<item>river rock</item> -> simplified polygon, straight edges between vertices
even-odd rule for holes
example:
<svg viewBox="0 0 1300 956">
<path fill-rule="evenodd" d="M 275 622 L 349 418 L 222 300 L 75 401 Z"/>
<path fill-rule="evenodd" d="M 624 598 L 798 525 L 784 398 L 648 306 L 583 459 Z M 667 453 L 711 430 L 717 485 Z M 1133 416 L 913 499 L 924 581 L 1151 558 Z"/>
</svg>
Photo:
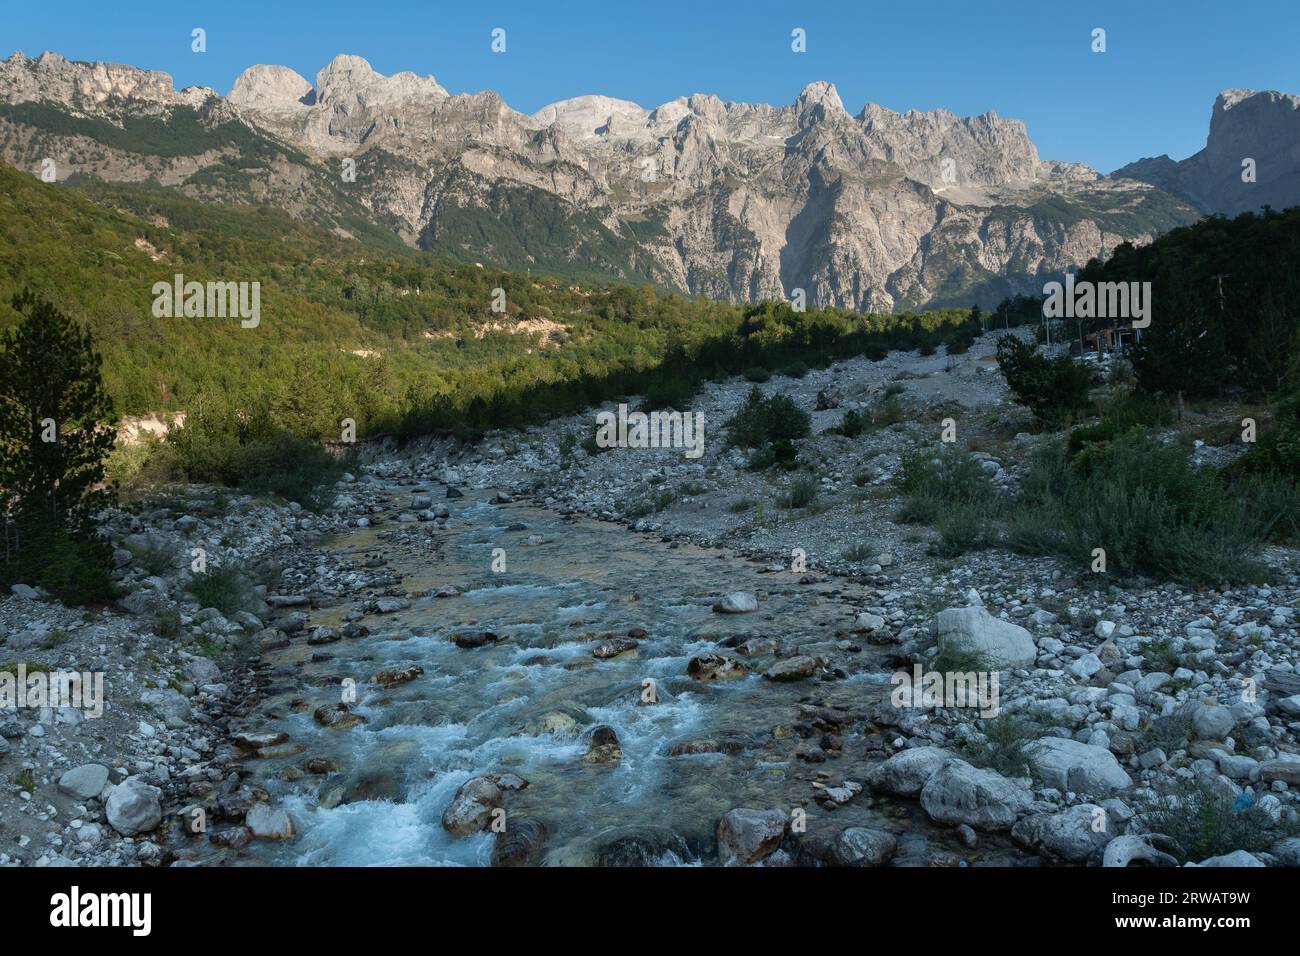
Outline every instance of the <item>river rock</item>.
<svg viewBox="0 0 1300 956">
<path fill-rule="evenodd" d="M 592 650 L 592 655 L 599 659 L 608 659 L 634 649 L 638 646 L 638 642 L 632 638 L 612 637 L 602 641 Z"/>
<path fill-rule="evenodd" d="M 233 739 L 235 744 L 242 748 L 255 751 L 285 743 L 289 740 L 289 735 L 283 731 L 270 731 L 261 733 L 240 733 L 235 735 Z"/>
<path fill-rule="evenodd" d="M 414 680 L 424 673 L 424 669 L 417 663 L 403 666 L 396 666 L 382 669 L 374 674 L 373 681 L 387 688 L 409 682 Z"/>
<path fill-rule="evenodd" d="M 1196 703 L 1189 709 L 1192 728 L 1197 740 L 1224 740 L 1231 734 L 1236 722 L 1235 717 L 1230 709 L 1214 703 Z"/>
<path fill-rule="evenodd" d="M 452 634 L 452 640 L 459 647 L 466 649 L 474 649 L 498 642 L 501 638 L 496 633 L 485 630 L 467 630 L 465 631 L 457 631 Z"/>
<path fill-rule="evenodd" d="M 597 848 L 595 855 L 597 866 L 620 868 L 669 866 L 680 866 L 690 858 L 689 847 L 681 836 L 666 828 L 654 826 L 640 827 L 633 833 L 620 835 L 606 841 Z"/>
<path fill-rule="evenodd" d="M 306 643 L 312 646 L 317 646 L 337 642 L 342 640 L 342 636 L 336 628 L 322 625 L 318 625 L 310 628 L 308 632 Z"/>
<path fill-rule="evenodd" d="M 779 847 L 783 839 L 788 820 L 785 812 L 779 809 L 762 810 L 745 808 L 736 808 L 729 811 L 720 818 L 715 830 L 719 858 L 724 866 L 750 865 L 763 859 Z"/>
<path fill-rule="evenodd" d="M 921 792 L 921 803 L 927 814 L 937 822 L 952 825 L 966 824 L 980 830 L 1006 830 L 1012 826 L 1021 812 L 1027 808 L 1033 798 L 1025 787 L 990 770 L 977 768 L 962 760 L 954 758 L 943 765 L 926 783 Z"/>
<path fill-rule="evenodd" d="M 942 611 L 934 617 L 931 623 L 931 632 L 943 649 L 972 651 L 986 657 L 990 666 L 1000 669 L 1033 666 L 1037 652 L 1033 637 L 1021 626 L 996 618 L 980 605 L 962 608 L 952 608 Z"/>
<path fill-rule="evenodd" d="M 1063 791 L 1070 790 L 1087 794 L 1106 794 L 1113 790 L 1130 787 L 1133 781 L 1120 766 L 1113 754 L 1107 749 L 1066 738 L 1046 737 L 1035 742 L 1027 752 L 1032 773 L 1047 785 Z"/>
<path fill-rule="evenodd" d="M 1019 821 L 1012 829 L 1012 837 L 1026 846 L 1039 846 L 1050 855 L 1065 862 L 1082 863 L 1107 846 L 1111 839 L 1111 833 L 1107 827 L 1098 830 L 1096 824 L 1098 819 L 1106 820 L 1100 807 L 1092 804 L 1078 804 L 1058 813 L 1033 814 Z"/>
<path fill-rule="evenodd" d="M 839 834 L 834 845 L 834 856 L 837 863 L 842 866 L 865 867 L 881 866 L 892 857 L 897 847 L 897 841 L 893 834 L 883 830 L 864 827 L 847 827 Z"/>
<path fill-rule="evenodd" d="M 1261 780 L 1266 782 L 1281 781 L 1290 785 L 1300 784 L 1300 756 L 1293 754 L 1287 753 L 1281 755 L 1277 758 L 1261 762 L 1259 768 Z"/>
<path fill-rule="evenodd" d="M 101 793 L 108 780 L 109 769 L 99 764 L 85 764 L 65 772 L 59 779 L 58 788 L 66 794 L 84 799 L 96 797 Z"/>
<path fill-rule="evenodd" d="M 606 725 L 597 725 L 583 735 L 583 741 L 589 745 L 589 749 L 583 758 L 584 762 L 590 764 L 605 764 L 618 762 L 621 758 L 621 749 L 619 740 L 613 728 Z"/>
<path fill-rule="evenodd" d="M 352 712 L 346 703 L 339 702 L 333 704 L 323 705 L 315 710 L 313 716 L 317 723 L 332 729 L 347 729 L 367 721 L 364 716 Z"/>
<path fill-rule="evenodd" d="M 140 696 L 141 703 L 152 709 L 161 716 L 166 727 L 170 729 L 180 729 L 188 725 L 191 717 L 191 703 L 178 691 L 170 687 L 146 689 Z"/>
<path fill-rule="evenodd" d="M 687 672 L 689 676 L 696 680 L 708 682 L 740 678 L 746 675 L 747 669 L 743 663 L 721 655 L 710 653 L 694 656 L 688 663 Z"/>
<path fill-rule="evenodd" d="M 885 626 L 885 619 L 879 615 L 864 611 L 857 614 L 854 625 L 854 630 L 866 633 L 868 633 L 881 629 Z"/>
<path fill-rule="evenodd" d="M 505 829 L 497 834 L 492 853 L 491 862 L 494 867 L 506 867 L 533 866 L 540 862 L 547 836 L 547 829 L 543 823 L 535 819 L 527 817 L 507 817 Z"/>
<path fill-rule="evenodd" d="M 184 666 L 184 671 L 187 677 L 197 686 L 219 683 L 221 679 L 221 671 L 218 665 L 210 658 L 198 656 L 191 656 L 186 659 Z"/>
<path fill-rule="evenodd" d="M 458 837 L 464 836 L 484 830 L 491 821 L 493 811 L 501 806 L 502 796 L 500 789 L 487 777 L 474 777 L 463 783 L 442 815 L 441 822 L 444 829 Z"/>
<path fill-rule="evenodd" d="M 160 800 L 161 790 L 146 783 L 138 777 L 128 777 L 110 791 L 105 806 L 106 816 L 111 826 L 124 836 L 133 836 L 155 829 L 161 821 L 162 815 Z"/>
<path fill-rule="evenodd" d="M 578 721 L 572 716 L 561 711 L 552 711 L 542 716 L 540 720 L 540 732 L 562 736 L 570 736 L 576 734 L 578 727 Z"/>
<path fill-rule="evenodd" d="M 788 682 L 806 679 L 815 675 L 817 667 L 817 661 L 811 657 L 802 655 L 775 662 L 763 675 L 766 679 L 779 682 Z"/>
<path fill-rule="evenodd" d="M 295 831 L 292 818 L 285 810 L 272 807 L 265 803 L 258 802 L 249 809 L 245 818 L 245 825 L 254 838 L 266 840 L 289 840 L 294 837 Z"/>
<path fill-rule="evenodd" d="M 712 605 L 715 612 L 733 614 L 750 613 L 758 610 L 759 604 L 757 596 L 751 592 L 733 592 L 726 595 Z"/>
<path fill-rule="evenodd" d="M 394 613 L 406 610 L 411 607 L 411 603 L 408 599 L 400 597 L 380 597 L 375 603 L 375 610 L 377 613 L 384 614 Z"/>
<path fill-rule="evenodd" d="M 1204 868 L 1217 868 L 1222 867 L 1237 868 L 1246 867 L 1253 868 L 1262 867 L 1266 865 L 1252 854 L 1244 850 L 1237 850 L 1230 853 L 1206 859 L 1195 865 Z"/>
<path fill-rule="evenodd" d="M 899 752 L 871 769 L 865 777 L 871 788 L 903 796 L 915 796 L 920 793 L 928 781 L 953 755 L 944 749 L 935 747 L 918 747 Z"/>
<path fill-rule="evenodd" d="M 1103 854 L 1102 866 L 1109 868 L 1122 868 L 1138 863 L 1154 866 L 1178 866 L 1177 858 L 1156 847 L 1155 842 L 1168 843 L 1168 838 L 1155 834 L 1128 834 L 1116 837 L 1107 844 Z"/>
</svg>

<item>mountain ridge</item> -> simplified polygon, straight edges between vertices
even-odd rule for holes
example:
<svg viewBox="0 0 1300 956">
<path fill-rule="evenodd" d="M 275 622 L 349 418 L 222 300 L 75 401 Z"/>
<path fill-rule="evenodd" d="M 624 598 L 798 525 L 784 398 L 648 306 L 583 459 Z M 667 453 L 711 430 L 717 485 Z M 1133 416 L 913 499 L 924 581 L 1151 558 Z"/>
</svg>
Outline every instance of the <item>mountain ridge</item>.
<svg viewBox="0 0 1300 956">
<path fill-rule="evenodd" d="M 1041 159 L 1022 122 L 993 112 L 962 118 L 947 110 L 895 112 L 872 102 L 850 116 L 832 82 L 809 82 L 788 106 L 731 102 L 700 92 L 651 107 L 596 94 L 566 98 L 524 115 L 493 92 L 450 93 L 431 76 L 377 73 L 362 57 L 340 53 L 318 72 L 314 84 L 288 67 L 260 64 L 243 70 L 224 97 L 206 86 L 176 90 L 168 74 L 121 65 L 77 62 L 47 52 L 34 59 L 17 53 L 0 64 L 0 155 L 23 169 L 61 152 L 69 171 L 107 179 L 155 180 L 207 201 L 268 203 L 352 235 L 363 219 L 410 245 L 507 268 L 605 276 L 733 301 L 804 297 L 808 304 L 873 311 L 997 300 L 1040 288 L 1043 281 L 1129 242 L 1142 243 L 1205 212 L 1203 197 L 1155 165 L 1105 177 L 1083 164 Z M 146 116 L 191 132 L 193 153 L 153 156 L 105 146 L 103 130 L 64 131 L 59 111 L 124 127 Z M 209 142 L 214 129 L 231 138 L 251 141 L 237 147 Z"/>
</svg>

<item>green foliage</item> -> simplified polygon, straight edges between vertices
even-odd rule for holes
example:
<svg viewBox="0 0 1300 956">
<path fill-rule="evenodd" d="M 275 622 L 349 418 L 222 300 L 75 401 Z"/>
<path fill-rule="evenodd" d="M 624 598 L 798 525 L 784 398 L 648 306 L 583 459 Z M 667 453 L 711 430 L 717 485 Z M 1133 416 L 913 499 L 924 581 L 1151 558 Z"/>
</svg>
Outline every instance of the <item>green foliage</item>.
<svg viewBox="0 0 1300 956">
<path fill-rule="evenodd" d="M 827 433 L 837 434 L 850 438 L 855 438 L 863 434 L 869 423 L 869 419 L 852 408 L 845 412 L 839 425 L 826 429 Z"/>
<path fill-rule="evenodd" d="M 759 388 L 753 387 L 739 409 L 724 424 L 727 436 L 728 447 L 759 448 L 769 443 L 782 441 L 791 442 L 806 436 L 810 428 L 810 416 L 796 405 L 788 396 L 777 394 L 765 398 Z"/>
<path fill-rule="evenodd" d="M 1147 392 L 1171 394 L 1181 391 L 1188 397 L 1212 395 L 1228 388 L 1262 396 L 1280 388 L 1300 325 L 1300 268 L 1300 207 L 1282 212 L 1245 213 L 1232 219 L 1212 215 L 1193 225 L 1167 232 L 1145 246 L 1122 243 L 1105 263 L 1091 262 L 1079 274 L 1079 281 L 1150 281 L 1155 314 L 1132 355 L 1138 384 Z"/>
<path fill-rule="evenodd" d="M 111 596 L 111 550 L 98 541 L 92 516 L 113 499 L 109 491 L 99 486 L 104 477 L 104 460 L 113 443 L 115 431 L 101 424 L 113 418 L 113 408 L 103 384 L 91 334 L 47 302 L 26 291 L 13 297 L 12 308 L 24 317 L 18 325 L 0 334 L 0 517 L 3 539 L 0 543 L 0 585 L 33 580 L 69 603 L 83 603 Z"/>
<path fill-rule="evenodd" d="M 1005 335 L 998 341 L 997 358 L 1000 369 L 1016 401 L 1028 407 L 1039 421 L 1050 426 L 1058 425 L 1087 408 L 1091 374 L 1087 367 L 1077 363 L 1067 356 L 1048 359 L 1034 347 L 1013 335 Z"/>
<path fill-rule="evenodd" d="M 980 721 L 979 728 L 982 732 L 981 736 L 969 738 L 962 748 L 970 762 L 978 766 L 994 770 L 1004 776 L 1016 778 L 1029 776 L 1029 762 L 1034 751 L 1040 728 L 1015 714 L 1003 711 L 996 716 Z M 982 668 L 964 668 L 963 670 L 979 670 Z"/>
<path fill-rule="evenodd" d="M 220 483 L 245 489 L 252 493 L 277 496 L 300 504 L 312 511 L 322 511 L 333 500 L 333 485 L 347 468 L 346 460 L 323 449 L 320 445 L 275 424 L 266 404 L 250 413 L 236 408 L 219 397 L 204 397 L 181 427 L 170 430 L 166 440 L 176 455 L 179 469 L 188 480 Z"/>
<path fill-rule="evenodd" d="M 205 572 L 193 574 L 189 589 L 202 608 L 215 608 L 224 616 L 229 617 L 237 612 L 252 610 L 254 599 L 250 583 L 238 569 L 226 566 L 211 566 Z"/>
<path fill-rule="evenodd" d="M 1105 444 L 1088 446 L 1071 460 L 1064 442 L 1054 442 L 1033 456 L 1008 543 L 1030 553 L 1056 552 L 1091 566 L 1093 548 L 1104 548 L 1108 572 L 1123 574 L 1143 573 L 1195 584 L 1258 580 L 1262 571 L 1253 556 L 1281 516 L 1263 509 L 1277 504 L 1227 494 L 1221 479 L 1211 471 L 1194 469 L 1184 448 L 1160 443 L 1138 431 L 1131 431 Z"/>
<path fill-rule="evenodd" d="M 1295 826 L 1275 823 L 1267 811 L 1255 806 L 1238 806 L 1236 794 L 1210 781 L 1189 781 L 1173 778 L 1160 787 L 1152 797 L 1139 794 L 1133 805 L 1136 819 L 1147 832 L 1164 835 L 1173 841 L 1172 853 L 1181 863 L 1194 862 L 1240 850 L 1250 852 L 1266 850 L 1276 841 L 1295 832 Z"/>
<path fill-rule="evenodd" d="M 942 514 L 955 510 L 968 510 L 989 515 L 996 507 L 997 495 L 988 476 L 974 458 L 950 445 L 944 445 L 938 450 L 918 449 L 904 457 L 895 483 L 905 498 L 898 520 L 910 523 L 934 523 Z"/>
<path fill-rule="evenodd" d="M 78 606 L 110 600 L 118 595 L 119 591 L 111 576 L 112 547 L 103 540 L 50 531 L 28 544 L 34 554 L 39 555 L 39 565 L 29 565 L 24 575 L 36 585 L 59 597 L 68 606 Z"/>
<path fill-rule="evenodd" d="M 817 496 L 819 489 L 816 480 L 810 477 L 803 476 L 795 479 L 789 486 L 779 501 L 781 506 L 790 509 L 804 508 L 813 503 Z"/>
<path fill-rule="evenodd" d="M 1132 393 L 1103 409 L 1100 421 L 1092 425 L 1076 427 L 1069 433 L 1068 446 L 1071 453 L 1077 453 L 1087 445 L 1109 441 L 1130 430 L 1170 424 L 1173 419 L 1173 413 L 1167 402 L 1160 398 L 1139 393 Z"/>
</svg>

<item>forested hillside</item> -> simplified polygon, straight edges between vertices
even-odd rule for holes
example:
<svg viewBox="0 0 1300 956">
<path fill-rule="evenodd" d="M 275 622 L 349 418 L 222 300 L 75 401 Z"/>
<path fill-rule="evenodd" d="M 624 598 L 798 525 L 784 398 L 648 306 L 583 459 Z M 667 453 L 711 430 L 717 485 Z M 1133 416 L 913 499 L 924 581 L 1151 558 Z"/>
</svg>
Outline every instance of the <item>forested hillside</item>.
<svg viewBox="0 0 1300 956">
<path fill-rule="evenodd" d="M 970 332 L 965 311 L 865 316 L 844 309 L 797 313 L 785 303 L 742 307 L 662 293 L 649 286 L 580 287 L 554 278 L 519 275 L 400 248 L 387 255 L 267 209 L 205 205 L 163 188 L 104 184 L 51 185 L 10 167 L 0 167 L 0 300 L 28 286 L 92 329 L 104 359 L 104 374 L 120 414 L 142 414 L 217 404 L 262 409 L 281 427 L 309 437 L 337 438 L 342 418 L 353 418 L 365 432 L 505 425 L 671 382 L 677 395 L 701 376 L 799 360 L 815 363 L 841 355 L 929 344 Z M 187 281 L 261 282 L 261 320 L 256 328 L 241 328 L 238 319 L 153 317 L 153 285 L 180 272 Z M 0 327 L 18 321 L 9 305 L 0 305 Z"/>
</svg>

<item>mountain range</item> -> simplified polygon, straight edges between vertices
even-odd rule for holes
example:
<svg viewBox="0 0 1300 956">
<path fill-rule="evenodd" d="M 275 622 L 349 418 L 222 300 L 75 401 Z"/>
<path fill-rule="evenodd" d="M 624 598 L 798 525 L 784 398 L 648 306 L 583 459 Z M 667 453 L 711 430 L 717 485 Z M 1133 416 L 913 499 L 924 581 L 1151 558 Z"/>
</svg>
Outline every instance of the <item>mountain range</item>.
<svg viewBox="0 0 1300 956">
<path fill-rule="evenodd" d="M 989 306 L 1009 294 L 1039 291 L 1047 278 L 1211 213 L 1300 204 L 1300 98 L 1275 92 L 1225 91 L 1215 101 L 1206 148 L 1187 160 L 1144 159 L 1106 176 L 1082 164 L 1041 159 L 1023 124 L 994 113 L 962 118 L 946 110 L 894 112 L 872 103 L 850 115 L 832 84 L 812 82 L 787 106 L 737 103 L 698 93 L 650 108 L 594 94 L 556 102 L 530 115 L 513 110 L 496 93 L 452 94 L 428 76 L 379 74 L 360 56 L 338 55 L 310 81 L 284 66 L 250 66 L 224 96 L 205 86 L 177 90 L 168 74 L 133 67 L 17 53 L 0 62 L 0 157 L 20 168 L 74 182 L 85 178 L 160 184 L 207 202 L 267 205 L 381 247 L 400 243 L 520 271 L 657 284 L 666 289 L 733 301 L 796 297 L 801 289 L 808 305 L 882 311 L 976 302 Z M 1257 181 L 1242 182 L 1242 159 L 1253 158 Z"/>
</svg>

